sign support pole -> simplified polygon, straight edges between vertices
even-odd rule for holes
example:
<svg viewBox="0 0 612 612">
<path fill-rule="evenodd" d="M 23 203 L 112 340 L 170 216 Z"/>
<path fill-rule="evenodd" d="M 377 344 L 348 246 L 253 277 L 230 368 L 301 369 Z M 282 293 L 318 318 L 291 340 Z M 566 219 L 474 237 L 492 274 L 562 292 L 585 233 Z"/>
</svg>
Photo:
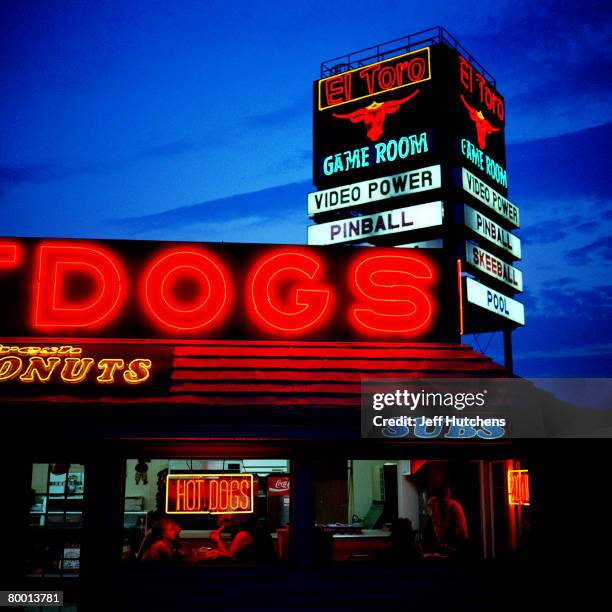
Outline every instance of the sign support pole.
<svg viewBox="0 0 612 612">
<path fill-rule="evenodd" d="M 513 373 L 513 362 L 511 330 L 509 329 L 503 329 L 504 349 L 504 364 L 506 368 L 511 373 Z"/>
</svg>

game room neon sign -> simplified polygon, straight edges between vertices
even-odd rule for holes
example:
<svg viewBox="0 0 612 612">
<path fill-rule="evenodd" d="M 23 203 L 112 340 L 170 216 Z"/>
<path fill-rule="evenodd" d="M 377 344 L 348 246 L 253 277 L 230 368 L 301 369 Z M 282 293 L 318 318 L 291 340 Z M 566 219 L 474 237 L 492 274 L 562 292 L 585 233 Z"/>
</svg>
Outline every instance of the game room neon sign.
<svg viewBox="0 0 612 612">
<path fill-rule="evenodd" d="M 119 241 L 0 239 L 0 292 L 12 299 L 0 301 L 0 336 L 41 335 L 52 337 L 113 337 L 238 338 L 273 339 L 277 338 L 320 339 L 424 338 L 437 336 L 442 274 L 441 255 L 425 251 L 399 252 L 394 249 L 331 249 L 285 245 L 234 245 L 207 243 L 186 244 Z"/>
<path fill-rule="evenodd" d="M 253 474 L 169 474 L 166 481 L 166 502 L 165 509 L 167 514 L 241 514 L 254 512 L 253 501 Z"/>
</svg>

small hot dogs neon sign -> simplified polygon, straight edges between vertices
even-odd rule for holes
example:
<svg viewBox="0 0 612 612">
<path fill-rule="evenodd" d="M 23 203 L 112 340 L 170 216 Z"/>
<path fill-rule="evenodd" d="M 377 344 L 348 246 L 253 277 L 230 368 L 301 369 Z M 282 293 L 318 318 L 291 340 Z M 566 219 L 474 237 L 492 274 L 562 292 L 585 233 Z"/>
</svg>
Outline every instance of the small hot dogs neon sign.
<svg viewBox="0 0 612 612">
<path fill-rule="evenodd" d="M 166 514 L 241 514 L 254 512 L 253 499 L 253 474 L 169 474 L 166 481 Z"/>
</svg>

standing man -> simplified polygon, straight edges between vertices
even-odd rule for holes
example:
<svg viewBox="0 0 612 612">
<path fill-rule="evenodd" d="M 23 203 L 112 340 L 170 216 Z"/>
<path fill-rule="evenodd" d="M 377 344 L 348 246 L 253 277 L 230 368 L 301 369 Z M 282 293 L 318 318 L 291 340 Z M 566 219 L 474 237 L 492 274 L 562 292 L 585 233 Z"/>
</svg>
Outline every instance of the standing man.
<svg viewBox="0 0 612 612">
<path fill-rule="evenodd" d="M 453 554 L 464 548 L 468 540 L 468 532 L 465 514 L 459 502 L 453 499 L 448 485 L 441 485 L 429 500 L 427 506 L 428 514 L 431 520 L 439 552 Z"/>
</svg>

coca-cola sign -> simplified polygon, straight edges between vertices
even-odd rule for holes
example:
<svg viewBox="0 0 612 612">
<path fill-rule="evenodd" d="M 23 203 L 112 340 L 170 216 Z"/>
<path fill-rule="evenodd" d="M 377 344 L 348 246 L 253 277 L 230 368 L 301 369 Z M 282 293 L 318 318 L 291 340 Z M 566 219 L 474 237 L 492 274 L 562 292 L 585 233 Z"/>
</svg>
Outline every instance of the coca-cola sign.
<svg viewBox="0 0 612 612">
<path fill-rule="evenodd" d="M 268 496 L 285 496 L 290 494 L 290 477 L 286 475 L 280 476 L 275 475 L 268 477 Z"/>
</svg>

